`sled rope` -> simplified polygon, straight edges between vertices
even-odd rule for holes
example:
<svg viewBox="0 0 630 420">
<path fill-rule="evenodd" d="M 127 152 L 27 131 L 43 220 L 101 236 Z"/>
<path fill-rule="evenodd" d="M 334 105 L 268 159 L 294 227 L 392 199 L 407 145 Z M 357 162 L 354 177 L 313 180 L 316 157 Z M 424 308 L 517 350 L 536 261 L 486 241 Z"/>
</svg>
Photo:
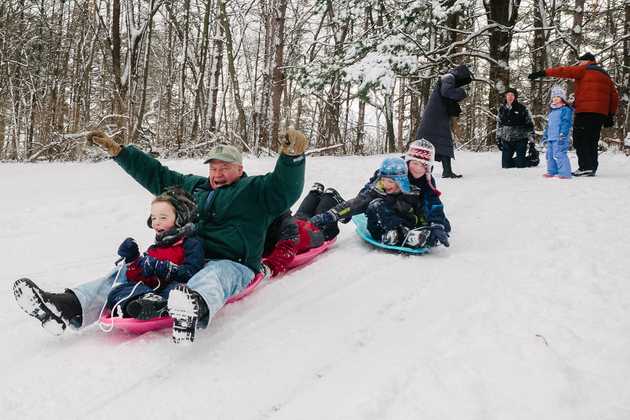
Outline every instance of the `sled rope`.
<svg viewBox="0 0 630 420">
<path fill-rule="evenodd" d="M 135 291 L 140 284 L 145 284 L 142 282 L 137 282 L 132 289 L 128 295 L 115 304 L 111 311 L 110 320 L 111 318 L 111 323 L 108 325 L 101 321 L 104 312 L 107 304 L 107 299 L 104 303 L 101 309 L 99 316 L 99 322 L 98 324 L 101 331 L 108 333 L 112 331 L 114 327 L 114 318 L 117 308 L 134 294 Z M 112 289 L 117 286 L 118 279 L 122 270 L 125 264 L 121 258 L 117 262 L 120 266 L 117 272 L 116 276 L 112 285 Z M 161 285 L 160 278 L 156 277 L 158 282 L 157 286 L 153 289 L 154 291 L 159 289 Z"/>
</svg>

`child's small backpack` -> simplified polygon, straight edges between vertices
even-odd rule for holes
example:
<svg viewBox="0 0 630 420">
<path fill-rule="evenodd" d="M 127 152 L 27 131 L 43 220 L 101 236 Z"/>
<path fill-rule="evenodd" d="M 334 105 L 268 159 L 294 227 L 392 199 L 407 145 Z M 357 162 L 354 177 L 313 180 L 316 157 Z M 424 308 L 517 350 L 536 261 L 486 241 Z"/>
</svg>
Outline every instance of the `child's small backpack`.
<svg viewBox="0 0 630 420">
<path fill-rule="evenodd" d="M 534 167 L 538 166 L 540 161 L 539 157 L 539 153 L 537 149 L 536 148 L 534 143 L 529 143 L 529 146 L 528 151 L 526 157 L 527 166 L 530 167 Z"/>
</svg>

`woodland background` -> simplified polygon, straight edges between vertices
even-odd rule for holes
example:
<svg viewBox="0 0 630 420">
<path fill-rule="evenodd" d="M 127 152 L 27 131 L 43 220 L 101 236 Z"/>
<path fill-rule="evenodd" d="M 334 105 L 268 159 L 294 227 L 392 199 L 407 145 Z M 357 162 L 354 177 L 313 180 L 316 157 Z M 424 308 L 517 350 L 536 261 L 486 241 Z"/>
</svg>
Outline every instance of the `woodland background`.
<svg viewBox="0 0 630 420">
<path fill-rule="evenodd" d="M 277 148 L 279 126 L 291 124 L 308 134 L 312 147 L 328 154 L 367 154 L 400 151 L 412 139 L 437 75 L 460 63 L 468 64 L 476 75 L 454 130 L 459 147 L 477 151 L 492 147 L 497 107 L 506 86 L 516 87 L 541 130 L 552 80 L 529 82 L 527 73 L 551 66 L 573 64 L 582 52 L 592 51 L 617 84 L 622 100 L 613 127 L 602 132 L 604 142 L 619 148 L 628 131 L 630 87 L 630 0 L 496 0 L 228 0 L 3 0 L 0 4 L 0 161 L 77 160 L 98 158 L 98 152 L 85 146 L 85 131 L 101 127 L 120 140 L 166 156 L 201 156 L 216 142 L 232 143 L 255 155 L 272 154 Z"/>
</svg>

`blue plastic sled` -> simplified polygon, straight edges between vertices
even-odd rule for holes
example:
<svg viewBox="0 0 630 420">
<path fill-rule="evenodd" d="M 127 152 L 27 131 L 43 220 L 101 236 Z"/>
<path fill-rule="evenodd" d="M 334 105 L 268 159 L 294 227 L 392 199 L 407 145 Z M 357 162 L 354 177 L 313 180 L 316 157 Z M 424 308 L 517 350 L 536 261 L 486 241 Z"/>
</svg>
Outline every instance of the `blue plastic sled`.
<svg viewBox="0 0 630 420">
<path fill-rule="evenodd" d="M 352 220 L 355 224 L 357 234 L 365 241 L 374 246 L 379 248 L 402 253 L 413 254 L 424 254 L 429 252 L 429 248 L 425 247 L 420 248 L 416 248 L 397 246 L 387 245 L 379 241 L 377 241 L 372 237 L 367 229 L 367 217 L 363 214 L 352 216 Z"/>
</svg>

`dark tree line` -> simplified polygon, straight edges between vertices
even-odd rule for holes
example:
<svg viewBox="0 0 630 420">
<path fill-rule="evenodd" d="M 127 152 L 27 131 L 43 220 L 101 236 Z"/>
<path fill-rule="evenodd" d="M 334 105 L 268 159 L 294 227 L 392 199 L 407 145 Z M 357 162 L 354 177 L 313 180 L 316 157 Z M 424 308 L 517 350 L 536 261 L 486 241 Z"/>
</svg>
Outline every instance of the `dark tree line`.
<svg viewBox="0 0 630 420">
<path fill-rule="evenodd" d="M 506 86 L 516 87 L 532 110 L 539 129 L 543 123 L 550 81 L 530 83 L 526 77 L 529 72 L 558 64 L 572 64 L 586 49 L 596 54 L 616 82 L 623 99 L 614 128 L 605 130 L 604 137 L 618 142 L 628 134 L 630 84 L 630 0 L 502 0 L 498 1 L 346 0 L 61 0 L 6 0 L 0 3 L 0 160 L 84 159 L 95 151 L 85 147 L 84 132 L 98 127 L 116 135 L 120 142 L 140 144 L 144 149 L 180 156 L 199 156 L 215 142 L 230 142 L 254 154 L 271 153 L 277 148 L 280 126 L 292 124 L 308 133 L 313 147 L 323 149 L 325 153 L 371 153 L 400 150 L 412 139 L 437 75 L 458 63 L 469 63 L 477 81 L 470 86 L 463 114 L 454 128 L 459 146 L 478 151 L 493 144 L 494 114 Z"/>
</svg>

